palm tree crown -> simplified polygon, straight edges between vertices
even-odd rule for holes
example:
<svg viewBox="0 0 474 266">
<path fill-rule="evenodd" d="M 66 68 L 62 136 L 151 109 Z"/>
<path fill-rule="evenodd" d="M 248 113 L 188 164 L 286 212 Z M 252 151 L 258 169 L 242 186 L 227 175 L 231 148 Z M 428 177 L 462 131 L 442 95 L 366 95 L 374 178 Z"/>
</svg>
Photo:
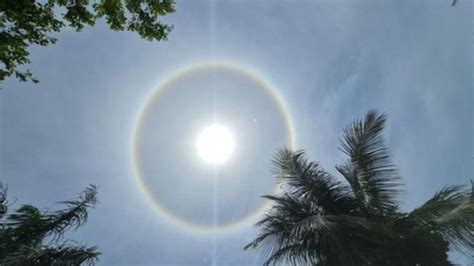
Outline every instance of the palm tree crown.
<svg viewBox="0 0 474 266">
<path fill-rule="evenodd" d="M 335 167 L 346 182 L 339 181 L 316 162 L 310 162 L 302 151 L 279 150 L 274 159 L 273 171 L 282 184 L 282 192 L 278 195 L 263 196 L 272 201 L 273 205 L 264 218 L 257 223 L 260 235 L 244 248 L 260 249 L 266 260 L 266 265 L 280 263 L 320 265 L 450 265 L 446 254 L 450 246 L 474 259 L 474 197 L 473 190 L 463 186 L 453 186 L 445 187 L 420 207 L 408 213 L 402 212 L 397 205 L 401 190 L 401 180 L 384 143 L 382 135 L 387 116 L 370 110 L 362 120 L 355 121 L 345 129 L 340 149 L 347 156 L 347 160 Z"/>
</svg>

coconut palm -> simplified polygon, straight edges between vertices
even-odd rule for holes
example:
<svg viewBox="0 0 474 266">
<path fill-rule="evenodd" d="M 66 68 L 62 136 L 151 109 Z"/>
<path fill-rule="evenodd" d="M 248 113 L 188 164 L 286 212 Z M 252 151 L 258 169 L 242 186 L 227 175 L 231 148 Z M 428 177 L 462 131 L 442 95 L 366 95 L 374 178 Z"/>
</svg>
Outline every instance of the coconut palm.
<svg viewBox="0 0 474 266">
<path fill-rule="evenodd" d="M 88 214 L 87 209 L 94 206 L 97 201 L 97 192 L 95 186 L 89 186 L 77 200 L 63 202 L 65 209 L 50 212 L 46 211 L 42 211 L 31 205 L 24 205 L 11 213 L 8 212 L 8 203 L 6 197 L 7 188 L 0 183 L 0 265 L 70 265 L 91 264 L 97 261 L 99 253 L 95 247 L 88 247 L 67 241 L 63 239 L 63 235 L 70 229 L 76 229 L 87 221 Z"/>
<path fill-rule="evenodd" d="M 451 186 L 443 188 L 422 206 L 407 213 L 400 210 L 398 204 L 402 183 L 397 171 L 389 156 L 382 135 L 387 116 L 370 110 L 362 120 L 355 121 L 345 129 L 340 149 L 347 157 L 346 161 L 336 166 L 337 172 L 343 177 L 341 181 L 326 171 L 316 162 L 308 161 L 303 151 L 279 150 L 274 159 L 274 171 L 282 187 L 281 194 L 264 196 L 274 203 L 263 219 L 258 222 L 259 235 L 244 248 L 258 249 L 266 260 L 265 265 L 283 263 L 296 265 L 450 265 L 447 254 L 449 248 L 454 248 L 474 259 L 474 191 L 464 186 Z"/>
</svg>

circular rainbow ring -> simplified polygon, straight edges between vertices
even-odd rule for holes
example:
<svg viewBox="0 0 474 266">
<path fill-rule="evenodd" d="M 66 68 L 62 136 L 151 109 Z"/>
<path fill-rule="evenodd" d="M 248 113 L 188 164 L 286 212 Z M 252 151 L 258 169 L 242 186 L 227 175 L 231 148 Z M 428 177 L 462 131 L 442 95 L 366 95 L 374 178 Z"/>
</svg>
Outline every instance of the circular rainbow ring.
<svg viewBox="0 0 474 266">
<path fill-rule="evenodd" d="M 236 73 L 246 77 L 257 83 L 273 101 L 278 108 L 279 113 L 284 123 L 287 139 L 287 145 L 291 150 L 295 144 L 294 128 L 287 108 L 282 98 L 273 87 L 265 80 L 255 73 L 255 71 L 250 71 L 243 67 L 234 64 L 224 63 L 201 63 L 177 71 L 167 79 L 155 90 L 151 94 L 145 101 L 137 116 L 132 137 L 132 165 L 135 178 L 140 190 L 150 204 L 158 214 L 168 222 L 181 228 L 197 234 L 218 234 L 231 232 L 255 222 L 269 209 L 270 201 L 266 201 L 258 208 L 254 211 L 233 222 L 220 225 L 202 224 L 187 221 L 177 216 L 157 201 L 147 187 L 139 166 L 140 162 L 138 154 L 139 150 L 138 145 L 142 129 L 143 120 L 147 113 L 149 108 L 170 85 L 189 74 L 204 70 L 224 70 Z M 280 190 L 280 186 L 276 185 L 273 193 L 278 193 Z"/>
</svg>

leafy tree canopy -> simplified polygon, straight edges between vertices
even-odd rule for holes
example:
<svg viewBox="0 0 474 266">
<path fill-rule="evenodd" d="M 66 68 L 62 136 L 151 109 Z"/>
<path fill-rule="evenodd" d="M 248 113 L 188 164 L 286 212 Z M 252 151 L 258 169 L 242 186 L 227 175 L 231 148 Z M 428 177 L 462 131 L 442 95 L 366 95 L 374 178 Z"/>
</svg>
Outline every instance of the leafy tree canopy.
<svg viewBox="0 0 474 266">
<path fill-rule="evenodd" d="M 6 194 L 7 190 L 6 186 L 0 184 L 0 265 L 79 265 L 83 263 L 92 264 L 97 261 L 100 254 L 95 247 L 87 247 L 82 245 L 72 244 L 71 241 L 64 240 L 63 236 L 69 229 L 76 229 L 86 222 L 88 215 L 88 209 L 94 206 L 97 202 L 97 190 L 95 186 L 90 186 L 81 194 L 77 200 L 61 202 L 66 206 L 63 209 L 55 211 L 42 211 L 31 205 L 24 205 L 12 212 L 9 212 Z"/>
<path fill-rule="evenodd" d="M 21 66 L 30 63 L 28 48 L 31 44 L 45 46 L 55 43 L 57 39 L 52 34 L 66 27 L 79 31 L 88 26 L 93 26 L 98 19 L 104 18 L 109 27 L 113 30 L 121 31 L 126 30 L 136 32 L 144 39 L 151 41 L 165 40 L 173 27 L 161 22 L 160 18 L 174 11 L 174 0 L 49 0 L 45 1 L 27 0 L 1 0 L 0 5 L 0 82 L 13 75 L 22 82 L 30 80 L 36 83 L 38 81 L 29 70 L 20 70 Z"/>
</svg>

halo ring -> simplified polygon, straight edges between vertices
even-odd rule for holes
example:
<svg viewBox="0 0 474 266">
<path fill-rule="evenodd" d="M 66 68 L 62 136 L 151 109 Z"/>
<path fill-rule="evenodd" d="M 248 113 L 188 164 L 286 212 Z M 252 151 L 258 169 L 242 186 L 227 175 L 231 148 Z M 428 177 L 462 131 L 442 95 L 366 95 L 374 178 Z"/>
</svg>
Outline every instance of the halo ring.
<svg viewBox="0 0 474 266">
<path fill-rule="evenodd" d="M 282 98 L 270 83 L 254 72 L 238 65 L 226 63 L 216 63 L 201 63 L 184 68 L 175 72 L 158 86 L 145 101 L 138 113 L 134 125 L 131 148 L 132 150 L 132 166 L 134 177 L 139 189 L 156 212 L 169 223 L 178 227 L 196 234 L 219 234 L 231 232 L 255 222 L 268 210 L 270 203 L 268 200 L 264 201 L 256 210 L 235 221 L 221 225 L 209 224 L 200 224 L 188 221 L 176 215 L 169 209 L 161 205 L 159 201 L 155 198 L 147 187 L 143 174 L 140 168 L 139 149 L 139 141 L 142 130 L 144 117 L 145 117 L 149 108 L 172 83 L 187 75 L 203 70 L 211 70 L 215 69 L 220 70 L 224 69 L 244 76 L 257 83 L 260 88 L 269 96 L 277 107 L 280 116 L 283 121 L 286 133 L 287 145 L 291 150 L 295 144 L 295 138 L 293 124 L 287 107 Z M 280 187 L 277 183 L 272 193 L 279 193 Z"/>
</svg>

